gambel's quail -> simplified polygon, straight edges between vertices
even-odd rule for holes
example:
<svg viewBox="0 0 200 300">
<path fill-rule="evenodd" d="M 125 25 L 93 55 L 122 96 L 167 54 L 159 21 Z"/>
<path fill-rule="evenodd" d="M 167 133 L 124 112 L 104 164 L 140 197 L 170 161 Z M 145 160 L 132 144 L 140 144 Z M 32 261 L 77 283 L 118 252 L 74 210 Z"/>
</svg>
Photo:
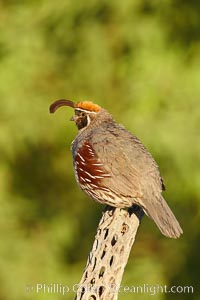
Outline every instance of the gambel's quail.
<svg viewBox="0 0 200 300">
<path fill-rule="evenodd" d="M 54 102 L 50 107 L 50 112 L 53 113 L 61 106 L 71 106 L 75 111 L 75 115 L 71 118 L 77 125 L 79 132 L 72 144 L 72 149 L 74 169 L 76 180 L 82 190 L 84 190 L 95 201 L 115 207 L 125 208 L 130 207 L 135 204 L 141 207 L 148 216 L 152 218 L 160 230 L 166 237 L 177 238 L 181 235 L 182 230 L 177 220 L 161 194 L 164 189 L 164 185 L 156 163 L 151 155 L 137 138 L 123 127 L 115 122 L 113 118 L 106 110 L 91 102 L 86 101 L 75 103 L 69 100 L 62 99 Z"/>
</svg>

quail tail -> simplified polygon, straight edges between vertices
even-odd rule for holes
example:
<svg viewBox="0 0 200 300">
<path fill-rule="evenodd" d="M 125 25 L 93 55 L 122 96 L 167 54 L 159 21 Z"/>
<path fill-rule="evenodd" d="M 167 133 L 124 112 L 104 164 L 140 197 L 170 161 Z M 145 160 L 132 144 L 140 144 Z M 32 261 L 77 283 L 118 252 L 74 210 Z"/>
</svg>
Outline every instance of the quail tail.
<svg viewBox="0 0 200 300">
<path fill-rule="evenodd" d="M 179 223 L 171 210 L 165 200 L 161 195 L 160 198 L 155 201 L 153 201 L 153 206 L 152 204 L 145 208 L 146 212 L 147 212 L 148 216 L 152 218 L 163 235 L 164 235 L 171 238 L 179 238 L 183 231 L 179 224 Z"/>
</svg>

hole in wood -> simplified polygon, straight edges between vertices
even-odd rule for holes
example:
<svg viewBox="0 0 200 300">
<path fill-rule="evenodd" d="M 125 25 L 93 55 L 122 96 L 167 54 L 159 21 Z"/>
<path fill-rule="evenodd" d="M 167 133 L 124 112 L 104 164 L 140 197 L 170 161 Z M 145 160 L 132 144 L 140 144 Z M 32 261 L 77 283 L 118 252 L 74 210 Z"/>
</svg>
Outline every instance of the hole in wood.
<svg viewBox="0 0 200 300">
<path fill-rule="evenodd" d="M 92 278 L 90 282 L 92 285 L 95 284 L 95 278 Z"/>
<path fill-rule="evenodd" d="M 110 260 L 110 268 L 112 265 L 114 260 L 114 256 L 112 256 Z"/>
<path fill-rule="evenodd" d="M 93 272 L 96 266 L 97 259 L 95 256 L 94 263 L 92 270 Z"/>
<path fill-rule="evenodd" d="M 85 293 L 85 288 L 83 287 L 82 286 L 81 291 L 80 300 L 81 300 Z"/>
<path fill-rule="evenodd" d="M 100 286 L 99 291 L 99 296 L 101 297 L 105 289 L 105 287 L 104 286 Z"/>
<path fill-rule="evenodd" d="M 104 241 L 107 237 L 109 232 L 109 229 L 105 229 Z"/>
<path fill-rule="evenodd" d="M 105 272 L 105 268 L 106 267 L 102 266 L 99 273 L 99 278 L 103 277 L 103 276 Z"/>
<path fill-rule="evenodd" d="M 123 222 L 121 232 L 123 236 L 126 232 L 127 232 L 129 228 L 127 224 L 125 222 L 124 224 Z"/>
<path fill-rule="evenodd" d="M 94 245 L 95 250 L 99 249 L 98 248 L 98 240 L 96 238 Z"/>
<path fill-rule="evenodd" d="M 106 251 L 104 249 L 101 256 L 101 259 L 103 259 L 106 253 Z"/>
<path fill-rule="evenodd" d="M 90 295 L 88 299 L 89 300 L 96 300 L 96 296 L 94 295 Z"/>
<path fill-rule="evenodd" d="M 87 279 L 88 275 L 88 274 L 87 270 L 85 274 L 85 279 Z"/>
<path fill-rule="evenodd" d="M 89 263 L 91 264 L 93 256 L 93 255 L 90 251 L 89 256 Z"/>
<path fill-rule="evenodd" d="M 111 244 L 113 247 L 115 245 L 118 239 L 118 236 L 115 234 L 112 239 Z"/>
</svg>

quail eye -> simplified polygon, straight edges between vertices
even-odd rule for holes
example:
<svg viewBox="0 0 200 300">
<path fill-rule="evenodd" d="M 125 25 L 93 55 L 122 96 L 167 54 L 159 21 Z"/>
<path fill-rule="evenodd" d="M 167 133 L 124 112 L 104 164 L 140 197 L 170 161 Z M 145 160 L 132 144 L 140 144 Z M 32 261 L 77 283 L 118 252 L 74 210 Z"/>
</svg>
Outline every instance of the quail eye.
<svg viewBox="0 0 200 300">
<path fill-rule="evenodd" d="M 80 116 L 82 116 L 83 112 L 78 110 L 75 110 L 75 115 Z"/>
</svg>

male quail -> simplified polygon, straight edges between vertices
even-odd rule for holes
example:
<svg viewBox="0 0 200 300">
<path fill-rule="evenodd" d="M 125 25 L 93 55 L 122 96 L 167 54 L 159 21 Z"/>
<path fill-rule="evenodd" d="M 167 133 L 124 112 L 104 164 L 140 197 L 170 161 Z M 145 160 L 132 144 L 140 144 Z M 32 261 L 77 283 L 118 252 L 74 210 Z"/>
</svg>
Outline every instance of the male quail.
<svg viewBox="0 0 200 300">
<path fill-rule="evenodd" d="M 109 113 L 104 109 L 99 106 L 88 101 L 74 103 L 69 100 L 62 99 L 54 102 L 50 107 L 50 112 L 54 113 L 58 107 L 67 106 L 74 108 L 76 114 L 70 119 L 76 122 L 79 132 L 72 144 L 72 149 L 74 169 L 76 180 L 82 190 L 83 190 L 92 198 L 98 202 L 115 207 L 119 207 L 123 208 L 130 207 L 134 204 L 138 205 L 143 208 L 146 214 L 153 219 L 160 230 L 166 237 L 177 238 L 181 235 L 182 230 L 177 220 L 161 194 L 164 189 L 164 185 L 156 163 L 151 155 L 137 137 L 134 136 L 121 125 L 117 124 Z"/>
</svg>

